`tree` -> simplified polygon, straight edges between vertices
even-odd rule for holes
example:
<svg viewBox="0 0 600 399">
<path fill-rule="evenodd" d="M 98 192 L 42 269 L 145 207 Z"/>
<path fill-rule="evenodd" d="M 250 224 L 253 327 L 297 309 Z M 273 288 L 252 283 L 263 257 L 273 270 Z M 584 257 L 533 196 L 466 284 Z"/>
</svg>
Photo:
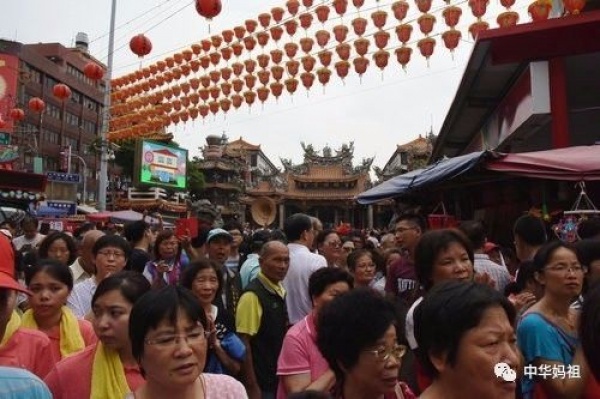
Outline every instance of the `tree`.
<svg viewBox="0 0 600 399">
<path fill-rule="evenodd" d="M 200 163 L 200 159 L 194 156 L 192 160 L 188 160 L 187 165 L 187 181 L 189 194 L 192 200 L 196 200 L 199 199 L 201 194 L 204 189 L 205 184 L 204 175 L 199 167 Z"/>
</svg>

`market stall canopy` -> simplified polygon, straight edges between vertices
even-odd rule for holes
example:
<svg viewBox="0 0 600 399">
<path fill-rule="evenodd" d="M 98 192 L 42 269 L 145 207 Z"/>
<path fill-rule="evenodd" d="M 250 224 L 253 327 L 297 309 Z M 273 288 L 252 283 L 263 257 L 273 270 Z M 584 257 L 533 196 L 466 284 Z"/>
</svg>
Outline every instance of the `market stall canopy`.
<svg viewBox="0 0 600 399">
<path fill-rule="evenodd" d="M 77 206 L 77 211 L 78 213 L 89 214 L 98 213 L 99 211 L 95 208 L 91 206 L 82 204 Z"/>
<path fill-rule="evenodd" d="M 142 220 L 144 214 L 131 210 L 125 210 L 121 211 L 117 211 L 110 214 L 110 219 L 115 223 L 124 223 L 133 221 Z M 144 220 L 148 223 L 154 225 L 160 223 L 159 219 L 150 216 L 146 216 Z M 169 223 L 163 222 L 163 227 L 172 227 L 173 225 Z"/>
<path fill-rule="evenodd" d="M 89 221 L 94 222 L 105 222 L 109 220 L 111 216 L 112 212 L 96 212 L 98 213 L 94 213 L 86 215 L 86 217 Z"/>
<path fill-rule="evenodd" d="M 476 166 L 481 163 L 482 159 L 490 157 L 493 153 L 488 151 L 480 151 L 453 158 L 443 159 L 422 169 L 415 170 L 405 174 L 397 176 L 377 186 L 358 195 L 356 199 L 359 204 L 371 204 L 382 200 L 396 197 L 402 195 L 406 195 L 430 185 L 455 178 L 474 168 Z"/>
<path fill-rule="evenodd" d="M 590 146 L 577 146 L 551 150 L 522 153 L 511 153 L 500 159 L 492 160 L 486 163 L 485 168 L 489 170 L 513 174 L 520 176 L 536 178 L 558 180 L 581 181 L 600 180 L 600 144 Z"/>
<path fill-rule="evenodd" d="M 40 206 L 36 211 L 36 216 L 41 218 L 42 217 L 52 217 L 65 216 L 69 213 L 68 209 L 61 209 L 53 207 L 47 206 Z"/>
</svg>

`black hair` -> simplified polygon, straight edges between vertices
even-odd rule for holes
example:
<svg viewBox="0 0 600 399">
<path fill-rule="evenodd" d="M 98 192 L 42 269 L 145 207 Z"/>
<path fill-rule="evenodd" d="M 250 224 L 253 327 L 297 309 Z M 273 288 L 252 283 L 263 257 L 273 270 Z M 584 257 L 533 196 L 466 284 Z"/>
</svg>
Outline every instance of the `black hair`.
<svg viewBox="0 0 600 399">
<path fill-rule="evenodd" d="M 238 221 L 234 220 L 230 220 L 225 223 L 224 223 L 222 228 L 227 231 L 229 232 L 233 230 L 239 230 L 240 233 L 243 234 L 244 230 L 242 226 Z"/>
<path fill-rule="evenodd" d="M 287 399 L 332 399 L 332 397 L 329 393 L 321 391 L 311 390 L 305 390 L 305 391 L 293 393 L 287 396 Z"/>
<path fill-rule="evenodd" d="M 251 236 L 250 249 L 251 253 L 258 253 L 262 247 L 265 243 L 271 240 L 271 232 L 267 230 L 258 230 Z"/>
<path fill-rule="evenodd" d="M 144 353 L 144 342 L 149 331 L 156 328 L 162 321 L 167 320 L 174 325 L 177 323 L 178 313 L 181 310 L 193 323 L 200 322 L 206 331 L 208 327 L 207 319 L 204 311 L 193 294 L 186 288 L 179 286 L 167 286 L 157 290 L 152 290 L 148 292 L 138 301 L 134 305 L 130 315 L 129 326 L 129 337 L 131 342 L 132 352 L 135 359 L 140 363 Z"/>
<path fill-rule="evenodd" d="M 173 230 L 163 230 L 159 232 L 156 238 L 153 251 L 154 253 L 154 258 L 157 260 L 161 259 L 159 248 L 162 242 L 167 240 L 173 237 L 176 237 Z M 182 249 L 182 245 L 178 242 L 178 249 L 175 258 L 178 259 L 181 257 Z"/>
<path fill-rule="evenodd" d="M 522 262 L 519 266 L 519 270 L 517 274 L 515 283 L 519 293 L 523 291 L 526 287 L 528 282 L 535 281 L 535 270 L 534 265 L 532 260 Z"/>
<path fill-rule="evenodd" d="M 600 218 L 590 218 L 580 221 L 577 227 L 577 233 L 580 239 L 583 240 L 592 238 L 596 238 L 600 237 Z"/>
<path fill-rule="evenodd" d="M 141 273 L 132 271 L 120 271 L 103 279 L 99 284 L 92 298 L 91 302 L 92 306 L 102 296 L 117 289 L 123 297 L 131 304 L 135 304 L 143 294 L 150 290 L 151 286 L 149 282 Z"/>
<path fill-rule="evenodd" d="M 149 224 L 142 220 L 131 222 L 125 224 L 124 229 L 123 236 L 130 244 L 134 244 L 138 242 L 143 239 L 145 232 L 150 228 Z"/>
<path fill-rule="evenodd" d="M 577 251 L 580 262 L 585 266 L 589 267 L 591 263 L 595 261 L 600 259 L 600 241 L 593 239 L 585 239 L 575 243 L 574 246 Z"/>
<path fill-rule="evenodd" d="M 68 266 L 74 262 L 78 255 L 77 246 L 75 240 L 69 235 L 63 232 L 53 232 L 44 238 L 41 242 L 38 248 L 38 257 L 44 259 L 49 257 L 48 254 L 49 248 L 55 241 L 60 240 L 64 241 L 69 251 L 69 259 L 67 260 Z"/>
<path fill-rule="evenodd" d="M 343 369 L 348 370 L 354 367 L 357 363 L 361 352 L 378 341 L 385 333 L 389 327 L 395 325 L 395 312 L 393 304 L 389 302 L 379 293 L 369 288 L 356 288 L 335 298 L 319 312 L 317 324 L 317 344 L 320 351 L 334 372 L 339 385 L 343 384 L 344 378 Z"/>
<path fill-rule="evenodd" d="M 24 229 L 26 225 L 33 225 L 37 229 L 39 225 L 39 222 L 35 217 L 31 216 L 26 216 L 21 223 L 21 227 Z"/>
<path fill-rule="evenodd" d="M 284 232 L 283 231 L 279 229 L 276 229 L 271 231 L 270 239 L 268 240 L 275 240 L 280 241 L 286 244 L 288 243 L 288 239 Z"/>
<path fill-rule="evenodd" d="M 309 278 L 308 287 L 309 297 L 311 298 L 320 296 L 329 286 L 341 282 L 346 282 L 351 290 L 354 286 L 354 280 L 351 274 L 340 268 L 328 267 L 321 268 L 312 273 Z"/>
<path fill-rule="evenodd" d="M 395 224 L 397 224 L 402 221 L 407 221 L 412 224 L 413 224 L 420 228 L 421 232 L 421 234 L 425 233 L 427 230 L 427 223 L 424 217 L 418 214 L 414 213 L 406 213 L 402 214 L 396 219 Z"/>
<path fill-rule="evenodd" d="M 375 260 L 374 251 L 370 249 L 364 248 L 360 249 L 356 249 L 347 255 L 347 266 L 350 271 L 354 272 L 355 270 L 358 259 L 368 254 L 375 264 Z"/>
<path fill-rule="evenodd" d="M 540 218 L 530 215 L 523 215 L 517 219 L 513 227 L 513 234 L 518 237 L 528 245 L 533 246 L 539 246 L 544 244 L 547 240 L 547 236 L 544 222 Z"/>
<path fill-rule="evenodd" d="M 501 293 L 486 285 L 472 282 L 452 281 L 436 284 L 427 294 L 424 299 L 416 308 L 414 314 L 414 328 L 415 336 L 418 346 L 416 353 L 417 358 L 427 376 L 434 379 L 438 376 L 438 372 L 430 358 L 431 355 L 446 355 L 446 362 L 451 366 L 455 366 L 461 340 L 468 331 L 478 326 L 485 312 L 492 307 L 501 307 L 505 312 L 509 322 L 514 327 L 516 312 L 512 304 Z"/>
<path fill-rule="evenodd" d="M 557 250 L 561 248 L 565 248 L 575 253 L 579 260 L 579 256 L 577 251 L 573 245 L 557 240 L 548 243 L 544 245 L 538 250 L 534 256 L 533 261 L 533 266 L 534 272 L 541 272 L 547 265 L 551 258 Z"/>
<path fill-rule="evenodd" d="M 42 259 L 37 261 L 34 265 L 26 268 L 25 271 L 25 282 L 27 286 L 29 286 L 34 277 L 40 272 L 44 272 L 46 273 L 56 280 L 61 282 L 67 286 L 70 292 L 72 290 L 74 283 L 72 274 L 70 268 L 56 260 L 52 259 Z"/>
<path fill-rule="evenodd" d="M 600 381 L 600 334 L 598 333 L 600 330 L 600 284 L 595 284 L 587 293 L 584 298 L 583 304 L 580 317 L 579 334 L 584 354 L 591 371 L 596 380 Z"/>
<path fill-rule="evenodd" d="M 415 249 L 415 270 L 419 284 L 423 287 L 425 291 L 429 290 L 433 285 L 432 274 L 433 276 L 435 262 L 440 253 L 448 249 L 451 244 L 457 243 L 464 247 L 473 266 L 474 262 L 474 254 L 472 245 L 468 238 L 458 230 L 454 229 L 440 229 L 429 231 L 422 235 Z"/>
<path fill-rule="evenodd" d="M 223 281 L 223 272 L 221 267 L 214 261 L 207 258 L 202 258 L 189 264 L 182 275 L 180 283 L 183 287 L 187 289 L 192 290 L 193 283 L 198 273 L 203 270 L 207 269 L 211 269 L 215 271 L 217 278 L 218 286 L 215 298 L 219 298 L 221 294 L 222 287 Z"/>
<path fill-rule="evenodd" d="M 312 229 L 312 222 L 311 217 L 307 215 L 302 213 L 297 213 L 290 216 L 285 220 L 284 225 L 284 232 L 287 238 L 290 242 L 294 242 L 299 240 L 304 232 Z"/>
<path fill-rule="evenodd" d="M 325 240 L 329 235 L 334 234 L 338 235 L 336 231 L 331 229 L 324 229 L 326 230 L 319 231 L 315 239 L 315 245 L 318 247 L 324 244 Z"/>
<path fill-rule="evenodd" d="M 98 252 L 105 248 L 111 247 L 120 249 L 124 252 L 126 260 L 129 259 L 131 251 L 131 247 L 127 241 L 122 237 L 118 235 L 111 234 L 109 235 L 105 235 L 99 238 L 94 244 L 92 248 L 93 257 L 97 256 Z"/>
<path fill-rule="evenodd" d="M 471 242 L 474 249 L 480 249 L 484 247 L 486 241 L 487 235 L 485 227 L 483 223 L 479 221 L 474 220 L 470 220 L 461 222 L 458 228 Z"/>
<path fill-rule="evenodd" d="M 95 224 L 94 224 L 90 222 L 85 222 L 87 223 L 84 223 L 79 227 L 74 230 L 73 236 L 78 240 L 82 239 L 85 234 L 86 233 L 91 230 L 95 229 Z"/>
</svg>

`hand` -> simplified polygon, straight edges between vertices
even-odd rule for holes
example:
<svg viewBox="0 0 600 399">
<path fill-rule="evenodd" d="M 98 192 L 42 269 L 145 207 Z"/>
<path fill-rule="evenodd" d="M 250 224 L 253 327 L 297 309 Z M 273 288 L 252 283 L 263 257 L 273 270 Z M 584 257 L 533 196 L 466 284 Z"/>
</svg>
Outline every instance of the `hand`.
<svg viewBox="0 0 600 399">
<path fill-rule="evenodd" d="M 163 274 L 169 271 L 169 266 L 166 262 L 162 261 L 159 261 L 156 265 L 156 269 L 158 273 L 162 275 Z"/>
<path fill-rule="evenodd" d="M 474 280 L 475 282 L 486 285 L 492 288 L 495 288 L 496 283 L 494 279 L 490 277 L 490 275 L 489 274 L 484 272 L 485 273 L 475 273 Z"/>
<path fill-rule="evenodd" d="M 508 299 L 513 303 L 513 305 L 518 313 L 527 308 L 536 302 L 537 300 L 533 294 L 529 292 L 525 291 L 515 295 L 510 295 Z"/>
<path fill-rule="evenodd" d="M 209 331 L 208 341 L 209 347 L 216 347 L 220 346 L 220 342 L 218 338 L 217 337 L 216 325 L 211 315 L 208 318 L 208 333 Z"/>
</svg>

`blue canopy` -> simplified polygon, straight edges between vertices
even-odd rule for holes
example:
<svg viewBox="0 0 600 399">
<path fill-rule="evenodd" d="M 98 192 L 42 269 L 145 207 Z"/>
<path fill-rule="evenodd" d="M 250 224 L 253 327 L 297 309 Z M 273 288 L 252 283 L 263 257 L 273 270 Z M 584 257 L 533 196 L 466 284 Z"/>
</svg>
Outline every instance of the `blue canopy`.
<svg viewBox="0 0 600 399">
<path fill-rule="evenodd" d="M 470 153 L 462 156 L 447 159 L 443 159 L 422 169 L 415 170 L 405 174 L 397 176 L 358 195 L 356 199 L 359 204 L 371 204 L 383 200 L 409 194 L 430 185 L 457 177 L 472 169 L 479 164 L 482 158 L 489 152 L 484 151 Z"/>
<path fill-rule="evenodd" d="M 68 209 L 61 209 L 49 206 L 41 206 L 37 209 L 36 213 L 36 217 L 53 217 L 64 216 L 68 215 L 69 211 Z"/>
</svg>

